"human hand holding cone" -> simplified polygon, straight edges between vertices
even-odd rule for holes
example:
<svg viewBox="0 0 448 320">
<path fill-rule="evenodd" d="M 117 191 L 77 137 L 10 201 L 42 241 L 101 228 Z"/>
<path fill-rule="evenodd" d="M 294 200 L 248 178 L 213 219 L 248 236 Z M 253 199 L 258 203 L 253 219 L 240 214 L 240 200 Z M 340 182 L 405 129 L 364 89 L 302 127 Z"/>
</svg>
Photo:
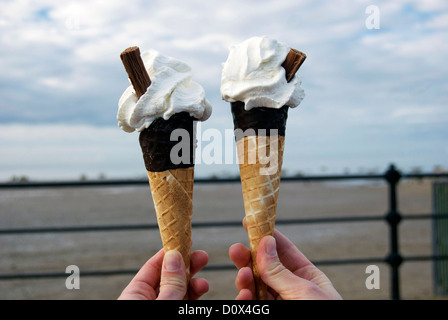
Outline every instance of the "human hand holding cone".
<svg viewBox="0 0 448 320">
<path fill-rule="evenodd" d="M 181 253 L 186 267 L 188 284 L 190 279 L 191 220 L 192 222 L 193 205 L 192 200 L 193 196 L 194 168 L 193 156 L 194 152 L 194 118 L 187 112 L 179 112 L 171 114 L 167 120 L 160 116 L 151 118 L 150 124 L 140 132 L 139 140 L 143 155 L 155 208 L 164 251 L 176 250 Z M 138 47 L 131 47 L 122 52 L 120 56 L 127 72 L 138 101 L 146 92 L 151 84 L 151 80 L 142 60 Z M 171 157 L 171 150 L 178 141 L 170 141 L 173 130 L 183 129 L 187 134 L 188 143 L 186 163 L 173 164 Z M 120 108 L 118 118 L 123 120 L 119 123 L 125 131 L 132 132 L 133 128 L 129 128 L 135 114 L 141 113 L 132 111 L 132 116 L 125 116 L 129 110 L 128 103 L 130 99 L 133 108 L 137 109 L 134 94 L 125 92 L 120 100 Z M 162 57 L 161 61 L 165 63 L 177 63 L 174 59 Z M 188 291 L 184 299 L 188 299 Z M 171 95 L 175 90 L 170 90 Z M 153 108 L 160 112 L 159 108 Z M 163 66 L 164 71 L 167 66 Z"/>
<path fill-rule="evenodd" d="M 231 101 L 232 112 L 235 128 L 235 133 L 241 179 L 247 229 L 251 251 L 252 265 L 256 291 L 256 298 L 262 300 L 267 299 L 267 286 L 262 280 L 259 273 L 256 260 L 259 243 L 263 237 L 269 235 L 273 236 L 274 232 L 276 213 L 283 157 L 286 121 L 289 106 L 285 105 L 279 108 L 253 107 L 249 110 L 245 110 L 245 103 L 241 101 Z M 285 70 L 285 78 L 289 83 L 306 58 L 305 54 L 294 49 L 290 49 L 282 66 Z"/>
</svg>

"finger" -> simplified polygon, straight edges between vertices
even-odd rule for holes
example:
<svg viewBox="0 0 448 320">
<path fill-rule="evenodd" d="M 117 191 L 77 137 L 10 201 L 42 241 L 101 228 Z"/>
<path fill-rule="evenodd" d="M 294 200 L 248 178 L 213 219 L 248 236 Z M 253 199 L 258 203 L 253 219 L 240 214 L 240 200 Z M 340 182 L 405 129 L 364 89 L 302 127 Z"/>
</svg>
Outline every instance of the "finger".
<svg viewBox="0 0 448 320">
<path fill-rule="evenodd" d="M 158 284 L 160 280 L 160 276 L 164 255 L 164 251 L 165 250 L 161 249 L 144 264 L 135 276 L 131 282 L 131 283 L 135 281 L 140 281 L 147 282 L 150 286 L 154 287 Z"/>
<path fill-rule="evenodd" d="M 278 293 L 282 299 L 288 299 L 310 298 L 314 297 L 314 291 L 319 289 L 316 285 L 295 275 L 280 262 L 277 252 L 275 237 L 267 236 L 260 241 L 257 257 L 258 268 L 263 281 Z"/>
<path fill-rule="evenodd" d="M 280 260 L 285 267 L 290 270 L 296 275 L 306 280 L 313 282 L 322 288 L 326 287 L 329 283 L 332 287 L 331 283 L 322 271 L 321 271 L 311 262 L 304 255 L 287 237 L 282 234 L 277 230 L 275 230 L 274 235 L 275 239 L 276 239 L 278 255 Z"/>
<path fill-rule="evenodd" d="M 207 280 L 202 278 L 194 278 L 190 280 L 189 293 L 189 299 L 192 300 L 196 300 L 209 291 L 209 284 Z"/>
<path fill-rule="evenodd" d="M 143 282 L 136 282 L 132 285 L 128 285 L 123 291 L 117 300 L 152 300 L 156 299 L 157 295 L 157 292 L 150 286 L 147 283 Z"/>
<path fill-rule="evenodd" d="M 229 249 L 229 256 L 230 258 L 237 268 L 237 269 L 241 269 L 242 267 L 251 266 L 251 255 L 250 250 L 243 245 L 239 243 L 232 245 Z"/>
<path fill-rule="evenodd" d="M 296 246 L 287 237 L 277 230 L 275 228 L 274 233 L 274 237 L 276 241 L 279 259 L 285 267 L 293 272 L 298 275 L 300 275 L 295 272 L 305 267 L 314 266 Z"/>
<path fill-rule="evenodd" d="M 162 269 L 161 271 L 160 290 L 157 300 L 179 300 L 183 299 L 187 291 L 186 269 L 181 254 L 176 250 L 172 250 L 165 253 Z"/>
<path fill-rule="evenodd" d="M 294 244 L 285 236 L 279 231 L 276 228 L 274 231 L 274 236 L 277 242 L 278 254 L 280 259 L 285 266 L 285 267 L 294 272 L 298 269 L 308 266 L 312 264 Z M 245 229 L 247 232 L 247 226 L 246 217 L 244 217 L 242 222 Z"/>
<path fill-rule="evenodd" d="M 250 267 L 244 267 L 239 270 L 239 271 L 235 280 L 235 285 L 237 290 L 240 291 L 243 289 L 247 289 L 251 290 L 252 293 L 255 293 L 255 287 L 253 275 L 252 270 Z"/>
<path fill-rule="evenodd" d="M 163 249 L 161 249 L 152 257 L 146 262 L 134 277 L 129 284 L 123 291 L 118 299 L 155 299 L 156 292 L 155 291 L 160 281 L 160 277 L 162 264 L 164 255 Z"/>
<path fill-rule="evenodd" d="M 208 254 L 205 251 L 201 250 L 196 250 L 191 253 L 190 260 L 190 274 L 192 278 L 197 272 L 198 272 L 205 266 L 206 266 L 209 260 Z"/>
<path fill-rule="evenodd" d="M 253 294 L 249 289 L 242 289 L 238 294 L 236 298 L 234 299 L 239 300 L 252 300 L 254 295 Z"/>
</svg>

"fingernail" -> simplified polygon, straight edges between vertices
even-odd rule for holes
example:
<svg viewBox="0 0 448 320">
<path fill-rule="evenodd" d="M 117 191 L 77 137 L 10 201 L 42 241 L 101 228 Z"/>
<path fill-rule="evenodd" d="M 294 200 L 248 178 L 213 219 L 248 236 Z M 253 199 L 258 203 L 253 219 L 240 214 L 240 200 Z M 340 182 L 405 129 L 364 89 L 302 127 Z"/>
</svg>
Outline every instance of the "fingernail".
<svg viewBox="0 0 448 320">
<path fill-rule="evenodd" d="M 165 267 L 167 271 L 174 272 L 179 270 L 180 268 L 180 254 L 179 254 L 175 251 L 169 251 L 165 253 Z"/>
<path fill-rule="evenodd" d="M 275 237 L 269 236 L 266 242 L 265 247 L 265 251 L 268 256 L 272 257 L 276 257 L 277 255 L 276 246 L 276 242 L 274 238 Z"/>
</svg>

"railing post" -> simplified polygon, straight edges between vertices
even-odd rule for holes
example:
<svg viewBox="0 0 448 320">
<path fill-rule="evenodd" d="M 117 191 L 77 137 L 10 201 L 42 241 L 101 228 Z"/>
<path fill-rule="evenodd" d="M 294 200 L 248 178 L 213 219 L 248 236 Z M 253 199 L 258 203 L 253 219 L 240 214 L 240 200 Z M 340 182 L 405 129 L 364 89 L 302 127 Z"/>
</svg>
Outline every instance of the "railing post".
<svg viewBox="0 0 448 320">
<path fill-rule="evenodd" d="M 399 246 L 398 225 L 402 218 L 398 210 L 397 195 L 397 185 L 401 177 L 401 173 L 396 170 L 395 166 L 391 164 L 385 174 L 385 179 L 388 183 L 389 195 L 389 210 L 386 215 L 385 219 L 389 225 L 390 233 L 390 252 L 386 259 L 386 261 L 389 265 L 391 269 L 391 296 L 393 300 L 400 300 L 399 277 L 399 268 L 403 261 L 402 257 L 399 250 Z"/>
</svg>

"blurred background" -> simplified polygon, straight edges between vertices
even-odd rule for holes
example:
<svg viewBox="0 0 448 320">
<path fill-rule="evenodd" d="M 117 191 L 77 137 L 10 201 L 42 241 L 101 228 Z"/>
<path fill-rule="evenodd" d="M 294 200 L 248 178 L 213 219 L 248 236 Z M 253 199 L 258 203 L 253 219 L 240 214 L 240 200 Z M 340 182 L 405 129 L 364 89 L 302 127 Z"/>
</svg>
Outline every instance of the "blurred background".
<svg viewBox="0 0 448 320">
<path fill-rule="evenodd" d="M 344 0 L 313 1 L 309 0 L 241 1 L 56 1 L 2 0 L 0 18 L 0 179 L 3 183 L 66 180 L 146 179 L 137 133 L 125 133 L 117 125 L 118 99 L 130 83 L 118 55 L 127 47 L 137 45 L 142 52 L 151 49 L 187 62 L 193 68 L 193 79 L 202 85 L 213 108 L 212 118 L 201 124 L 202 133 L 210 128 L 222 134 L 233 127 L 229 104 L 220 98 L 221 67 L 228 54 L 228 48 L 253 36 L 267 35 L 306 53 L 308 57 L 299 72 L 306 95 L 301 105 L 289 111 L 283 168 L 285 176 L 341 174 L 382 174 L 392 162 L 403 172 L 445 172 L 448 167 L 448 63 L 448 2 L 441 0 L 354 1 Z M 148 187 L 129 187 L 117 188 L 57 188 L 0 190 L 0 220 L 2 229 L 10 228 L 119 223 L 150 223 L 156 221 Z M 138 268 L 161 245 L 156 229 L 149 242 L 146 231 L 138 237 L 131 234 L 99 234 L 0 236 L 2 255 L 0 274 L 46 271 L 63 272 L 70 263 L 86 268 Z M 280 188 L 279 218 L 356 214 L 384 214 L 387 209 L 387 187 L 383 182 L 336 184 L 286 184 Z M 381 245 L 381 231 L 372 239 L 363 237 L 372 227 L 365 226 L 346 239 L 347 226 L 332 225 L 320 233 L 311 225 L 283 229 L 311 258 L 324 259 L 333 253 L 357 256 L 373 246 L 381 251 L 371 254 L 381 256 L 387 252 L 387 244 Z M 0 298 L 115 298 L 129 279 L 129 275 L 107 280 L 90 278 L 92 288 L 68 291 L 63 284 L 64 279 L 23 282 L 0 280 Z M 199 186 L 195 195 L 195 220 L 242 219 L 243 209 L 240 185 Z M 337 282 L 348 298 L 389 298 L 389 289 L 386 283 L 380 291 L 366 291 L 364 267 L 356 266 L 356 271 L 335 267 L 329 271 L 340 275 L 356 274 L 357 279 L 338 278 Z M 431 179 L 404 185 L 405 206 L 409 213 L 427 213 L 433 209 Z M 237 163 L 225 164 L 225 155 L 235 151 L 233 142 L 223 145 L 222 162 L 196 164 L 195 177 L 239 177 Z M 431 250 L 431 222 L 426 220 L 424 225 L 402 232 L 412 237 L 402 241 L 428 255 Z M 419 269 L 409 268 L 412 280 L 425 271 L 425 288 L 403 297 L 418 298 L 433 297 L 430 263 Z M 211 262 L 227 263 L 228 230 L 224 229 Z M 235 292 L 230 287 L 221 297 L 217 288 L 208 298 L 232 298 Z M 196 248 L 206 248 L 209 230 L 195 241 Z M 235 229 L 235 241 L 248 241 L 240 227 Z M 362 238 L 366 241 L 366 248 L 353 246 Z M 201 151 L 211 142 L 203 138 Z M 225 285 L 233 287 L 233 280 L 225 280 Z M 231 205 L 222 199 L 234 199 Z M 388 227 L 380 222 L 382 231 Z M 354 285 L 361 291 L 351 291 Z"/>
</svg>

